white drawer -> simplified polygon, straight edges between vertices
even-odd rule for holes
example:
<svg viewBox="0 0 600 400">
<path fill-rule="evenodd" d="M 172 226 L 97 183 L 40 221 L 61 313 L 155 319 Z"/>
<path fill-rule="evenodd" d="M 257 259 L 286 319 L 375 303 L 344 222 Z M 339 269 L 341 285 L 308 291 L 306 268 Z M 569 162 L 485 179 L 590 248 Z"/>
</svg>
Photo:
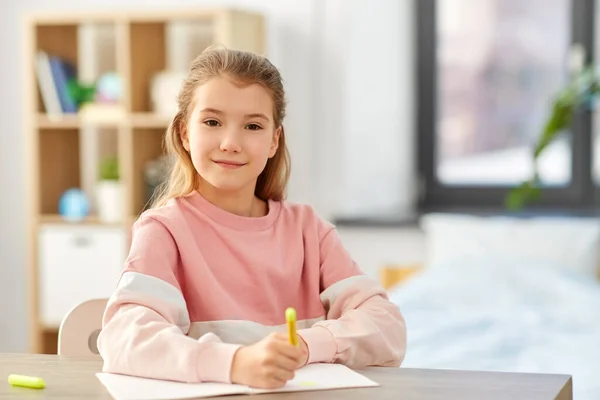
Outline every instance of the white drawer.
<svg viewBox="0 0 600 400">
<path fill-rule="evenodd" d="M 76 305 L 88 299 L 109 297 L 115 289 L 118 278 L 124 266 L 124 262 L 127 255 L 127 233 L 123 228 L 86 225 L 77 226 L 65 225 L 44 225 L 39 230 L 39 256 L 38 260 L 39 280 L 39 302 L 41 323 L 48 326 L 59 326 L 66 313 Z"/>
</svg>

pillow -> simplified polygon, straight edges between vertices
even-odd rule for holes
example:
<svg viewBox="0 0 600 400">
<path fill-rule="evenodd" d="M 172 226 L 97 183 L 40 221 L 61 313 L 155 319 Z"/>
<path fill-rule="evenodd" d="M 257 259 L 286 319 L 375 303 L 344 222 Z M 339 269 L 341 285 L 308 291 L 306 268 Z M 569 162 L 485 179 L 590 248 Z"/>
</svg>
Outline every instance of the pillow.
<svg viewBox="0 0 600 400">
<path fill-rule="evenodd" d="M 502 216 L 480 216 L 438 213 L 432 213 L 421 216 L 420 225 L 425 234 L 428 256 L 425 264 L 431 268 L 442 268 L 449 265 L 466 262 L 476 262 L 483 263 L 492 261 L 521 263 L 526 262 L 551 264 L 558 268 L 578 272 L 596 278 L 599 262 L 600 220 L 596 218 L 558 217 L 535 217 L 525 218 Z"/>
</svg>

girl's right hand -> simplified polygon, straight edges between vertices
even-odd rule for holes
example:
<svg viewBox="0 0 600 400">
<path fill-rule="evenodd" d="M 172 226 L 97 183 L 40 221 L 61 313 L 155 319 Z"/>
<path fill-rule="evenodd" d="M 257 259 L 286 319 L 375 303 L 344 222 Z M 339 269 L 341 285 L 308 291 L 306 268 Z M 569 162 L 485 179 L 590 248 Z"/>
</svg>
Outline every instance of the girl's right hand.
<svg viewBox="0 0 600 400">
<path fill-rule="evenodd" d="M 290 344 L 286 333 L 273 333 L 253 345 L 243 347 L 238 350 L 234 356 L 231 372 L 231 382 L 259 388 L 272 389 L 284 386 L 286 382 L 294 377 L 294 371 L 299 368 L 304 357 L 303 350 Z"/>
</svg>

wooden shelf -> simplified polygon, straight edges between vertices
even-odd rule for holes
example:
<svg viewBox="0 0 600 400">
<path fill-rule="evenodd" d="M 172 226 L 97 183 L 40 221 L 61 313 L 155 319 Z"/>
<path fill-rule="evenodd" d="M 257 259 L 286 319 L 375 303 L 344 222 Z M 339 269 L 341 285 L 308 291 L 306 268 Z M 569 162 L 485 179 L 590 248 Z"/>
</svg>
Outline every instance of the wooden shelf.
<svg viewBox="0 0 600 400">
<path fill-rule="evenodd" d="M 57 214 L 41 214 L 38 219 L 39 224 L 53 224 L 76 225 L 91 225 L 114 226 L 118 226 L 129 223 L 130 219 L 127 220 L 120 223 L 107 223 L 100 220 L 95 216 L 89 216 L 84 219 L 80 221 L 72 221 L 66 220 L 61 216 Z"/>
<path fill-rule="evenodd" d="M 37 114 L 36 124 L 39 129 L 76 129 L 80 127 L 80 122 L 77 116 L 75 115 L 50 116 L 45 114 Z"/>
<path fill-rule="evenodd" d="M 149 112 L 130 113 L 124 119 L 103 121 L 99 120 L 88 120 L 76 114 L 69 114 L 58 116 L 54 116 L 41 113 L 37 115 L 36 122 L 36 126 L 40 129 L 79 129 L 85 126 L 110 127 L 130 126 L 134 128 L 167 128 L 171 121 L 171 117 L 163 115 L 156 114 Z"/>
<path fill-rule="evenodd" d="M 150 113 L 138 112 L 140 113 L 133 113 L 130 118 L 130 123 L 133 128 L 167 128 L 172 120 L 172 117 Z"/>
<path fill-rule="evenodd" d="M 47 26 L 88 23 L 111 23 L 120 22 L 124 23 L 133 22 L 162 22 L 170 20 L 189 20 L 196 21 L 201 20 L 210 21 L 220 18 L 232 18 L 226 14 L 241 14 L 249 15 L 245 11 L 229 9 L 215 8 L 179 8 L 167 10 L 125 10 L 121 13 L 102 11 L 88 12 L 90 11 L 72 11 L 67 13 L 54 11 L 35 12 L 28 15 L 29 18 L 34 24 Z"/>
<path fill-rule="evenodd" d="M 191 10 L 180 9 L 124 12 L 44 12 L 26 16 L 24 35 L 24 123 L 27 135 L 28 169 L 27 190 L 31 199 L 28 209 L 28 258 L 29 316 L 31 331 L 31 351 L 35 353 L 56 353 L 58 327 L 51 326 L 58 316 L 66 314 L 65 304 L 78 302 L 90 293 L 76 289 L 91 287 L 102 295 L 115 289 L 110 284 L 121 270 L 130 242 L 130 228 L 145 207 L 155 187 L 147 185 L 144 172 L 150 163 L 160 158 L 164 151 L 163 140 L 173 116 L 157 114 L 154 110 L 165 108 L 154 103 L 152 85 L 157 75 L 177 64 L 186 68 L 194 57 L 208 45 L 220 44 L 230 48 L 266 54 L 265 19 L 261 14 L 231 9 L 210 9 L 196 7 Z M 58 213 L 61 196 L 69 189 L 79 188 L 90 197 L 96 196 L 98 175 L 101 161 L 108 158 L 117 158 L 120 177 L 125 220 L 117 223 L 104 223 L 93 215 L 80 222 L 66 221 Z M 57 88 L 52 73 L 64 63 L 74 66 L 80 81 L 94 82 L 106 72 L 115 73 L 119 78 L 119 96 L 113 105 L 99 103 L 82 106 L 74 114 L 48 115 L 48 109 L 58 113 L 65 108 L 57 93 L 64 93 L 65 87 Z M 97 238 L 94 246 L 71 248 L 67 239 L 76 229 Z M 82 265 L 90 269 L 89 274 L 75 279 L 53 280 L 48 277 L 71 277 Z M 55 63 L 53 68 L 38 55 L 45 55 Z M 96 259 L 101 268 L 94 267 Z"/>
<path fill-rule="evenodd" d="M 53 325 L 43 325 L 39 328 L 45 332 L 56 334 L 58 332 L 59 328 L 59 326 Z"/>
</svg>

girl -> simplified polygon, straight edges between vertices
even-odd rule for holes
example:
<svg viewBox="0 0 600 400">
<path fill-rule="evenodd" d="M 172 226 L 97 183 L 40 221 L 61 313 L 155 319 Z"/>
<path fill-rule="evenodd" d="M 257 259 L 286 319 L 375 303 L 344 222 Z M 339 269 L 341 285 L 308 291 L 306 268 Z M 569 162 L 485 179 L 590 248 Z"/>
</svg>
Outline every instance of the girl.
<svg viewBox="0 0 600 400">
<path fill-rule="evenodd" d="M 405 354 L 406 340 L 405 322 L 398 308 L 389 302 L 383 289 L 360 270 L 343 247 L 333 226 L 318 217 L 310 207 L 283 201 L 290 165 L 282 122 L 285 114 L 284 90 L 279 72 L 267 59 L 248 52 L 209 48 L 194 61 L 178 98 L 179 108 L 166 134 L 167 150 L 176 157 L 168 184 L 151 209 L 143 213 L 134 225 L 132 244 L 120 281 L 106 308 L 98 344 L 106 372 L 188 382 L 206 381 L 236 383 L 265 388 L 279 388 L 293 377 L 296 369 L 308 363 L 342 363 L 354 369 L 370 365 L 399 366 Z M 297 310 L 299 347 L 289 344 L 286 332 L 285 309 L 292 306 Z"/>
</svg>

